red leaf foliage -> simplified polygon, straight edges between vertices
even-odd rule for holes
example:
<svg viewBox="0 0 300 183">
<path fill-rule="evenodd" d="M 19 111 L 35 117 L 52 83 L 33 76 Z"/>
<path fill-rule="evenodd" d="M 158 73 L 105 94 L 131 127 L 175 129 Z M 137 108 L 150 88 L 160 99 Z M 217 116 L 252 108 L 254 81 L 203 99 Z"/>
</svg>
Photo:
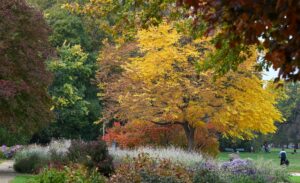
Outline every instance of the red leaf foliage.
<svg viewBox="0 0 300 183">
<path fill-rule="evenodd" d="M 119 122 L 115 122 L 113 127 L 107 130 L 105 136 L 101 138 L 111 145 L 114 140 L 122 148 L 132 148 L 142 146 L 152 145 L 159 146 L 168 146 L 172 145 L 181 147 L 185 149 L 187 145 L 187 141 L 182 127 L 178 125 L 163 125 L 163 126 L 141 121 L 133 121 L 121 126 Z M 218 152 L 218 142 L 215 136 L 209 133 L 206 128 L 199 128 L 196 130 L 195 141 L 197 149 L 202 151 L 211 155 L 216 155 Z"/>
<path fill-rule="evenodd" d="M 288 80 L 300 80 L 300 18 L 299 14 L 300 10 L 300 1 L 298 0 L 247 0 L 178 0 L 178 4 L 183 5 L 184 4 L 194 8 L 194 14 L 200 15 L 201 19 L 207 21 L 209 26 L 207 32 L 208 33 L 212 32 L 213 29 L 222 29 L 220 35 L 224 39 L 234 36 L 234 39 L 231 40 L 231 46 L 235 46 L 239 44 L 244 44 L 249 45 L 256 44 L 260 44 L 258 37 L 264 38 L 263 46 L 267 49 L 267 55 L 265 58 L 267 62 L 273 64 L 273 67 L 280 70 L 279 75 L 281 77 Z M 195 21 L 201 20 L 198 17 Z"/>
<path fill-rule="evenodd" d="M 0 128 L 2 125 L 6 128 L 19 133 L 26 132 L 30 133 L 45 125 L 51 119 L 50 106 L 50 99 L 47 94 L 47 88 L 51 81 L 50 73 L 46 71 L 44 62 L 49 56 L 51 52 L 50 45 L 48 41 L 49 28 L 43 18 L 42 14 L 28 5 L 25 0 L 1 0 L 0 7 L 0 58 L 1 62 L 0 73 Z"/>
</svg>

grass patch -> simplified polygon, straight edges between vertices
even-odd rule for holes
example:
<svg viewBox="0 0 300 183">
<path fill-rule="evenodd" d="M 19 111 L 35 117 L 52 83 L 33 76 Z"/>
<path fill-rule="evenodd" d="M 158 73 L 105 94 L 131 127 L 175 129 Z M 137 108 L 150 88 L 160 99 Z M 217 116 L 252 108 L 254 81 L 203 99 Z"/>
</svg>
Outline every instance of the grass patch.
<svg viewBox="0 0 300 183">
<path fill-rule="evenodd" d="M 35 176 L 31 175 L 19 175 L 17 176 L 16 176 L 12 182 L 13 183 L 25 183 L 29 181 L 34 179 Z"/>
<path fill-rule="evenodd" d="M 292 183 L 300 183 L 300 176 L 292 176 L 291 179 Z"/>
<path fill-rule="evenodd" d="M 279 163 L 280 163 L 279 154 L 280 149 L 272 149 L 270 153 L 261 152 L 253 153 L 245 152 L 241 152 L 240 155 L 241 158 L 250 158 L 254 160 L 259 160 L 263 159 L 264 160 L 268 160 L 273 161 L 276 165 L 280 166 Z M 290 163 L 288 170 L 290 172 L 299 172 L 300 174 L 300 152 L 298 149 L 298 153 L 292 155 L 293 149 L 286 149 L 287 155 L 287 157 Z M 219 154 L 218 159 L 221 161 L 227 161 L 229 158 L 229 154 L 232 154 L 229 152 L 223 152 Z"/>
</svg>

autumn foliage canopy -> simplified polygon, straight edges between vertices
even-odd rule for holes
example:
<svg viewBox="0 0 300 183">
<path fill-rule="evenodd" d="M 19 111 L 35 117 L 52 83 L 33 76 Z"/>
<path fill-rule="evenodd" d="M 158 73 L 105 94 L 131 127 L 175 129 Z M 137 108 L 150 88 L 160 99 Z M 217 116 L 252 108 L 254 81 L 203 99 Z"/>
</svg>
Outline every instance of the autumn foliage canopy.
<svg viewBox="0 0 300 183">
<path fill-rule="evenodd" d="M 228 40 L 231 49 L 235 49 L 244 45 L 254 45 L 261 46 L 267 50 L 264 57 L 267 67 L 272 65 L 275 70 L 279 69 L 278 76 L 285 79 L 300 80 L 300 73 L 299 69 L 300 65 L 300 19 L 299 15 L 300 9 L 300 1 L 296 0 L 288 0 L 290 1 L 281 0 L 257 1 L 245 0 L 179 0 L 177 5 L 188 5 L 188 7 L 192 7 L 195 18 L 195 24 L 198 24 L 203 19 L 208 25 L 206 32 L 208 35 L 217 34 L 218 40 L 216 43 L 217 48 L 221 48 L 223 46 L 221 41 Z M 258 39 L 263 39 L 263 43 Z M 238 52 L 242 50 L 237 49 Z M 224 57 L 229 56 L 225 54 Z"/>
<path fill-rule="evenodd" d="M 120 35 L 124 35 L 123 39 L 129 39 L 134 37 L 138 29 L 160 24 L 165 19 L 174 21 L 187 20 L 191 20 L 193 25 L 191 26 L 189 31 L 196 36 L 214 36 L 214 46 L 222 51 L 222 56 L 209 60 L 213 70 L 222 75 L 232 70 L 236 70 L 239 64 L 245 61 L 245 57 L 240 57 L 240 53 L 249 51 L 249 46 L 255 46 L 265 52 L 259 69 L 268 68 L 272 67 L 276 70 L 279 70 L 278 76 L 288 80 L 299 80 L 300 54 L 300 34 L 299 32 L 300 20 L 299 14 L 300 10 L 300 1 L 296 0 L 259 0 L 255 1 L 249 0 L 179 0 L 145 1 L 91 0 L 83 4 L 77 3 L 66 4 L 66 7 L 72 10 L 101 20 L 99 26 L 103 29 L 117 37 Z M 113 20 L 109 22 L 102 17 L 108 16 Z M 220 67 L 213 68 L 216 65 Z"/>
<path fill-rule="evenodd" d="M 200 73 L 195 70 L 195 64 L 201 64 L 203 59 L 215 48 L 205 39 L 192 40 L 176 30 L 172 25 L 165 22 L 157 27 L 151 27 L 146 30 L 139 30 L 137 36 L 137 43 L 132 43 L 116 48 L 109 46 L 109 50 L 104 50 L 99 60 L 101 68 L 98 74 L 100 86 L 105 92 L 103 98 L 106 103 L 105 119 L 116 118 L 130 123 L 135 120 L 140 120 L 145 123 L 152 123 L 158 125 L 180 125 L 184 130 L 190 149 L 194 147 L 195 130 L 198 128 L 213 129 L 227 136 L 242 138 L 253 138 L 255 132 L 268 133 L 275 131 L 274 121 L 282 121 L 280 112 L 275 108 L 276 100 L 276 95 L 264 88 L 253 68 L 256 60 L 255 56 L 249 57 L 245 63 L 239 67 L 239 72 L 230 72 L 221 78 L 215 81 L 210 72 Z"/>
<path fill-rule="evenodd" d="M 49 28 L 43 18 L 42 14 L 27 4 L 25 0 L 2 0 L 0 4 L 0 58 L 1 62 L 0 73 L 0 127 L 12 132 L 22 134 L 31 134 L 47 124 L 52 118 L 50 107 L 50 99 L 47 93 L 47 88 L 51 81 L 51 75 L 46 71 L 45 62 L 49 55 L 51 50 L 48 41 Z"/>
</svg>

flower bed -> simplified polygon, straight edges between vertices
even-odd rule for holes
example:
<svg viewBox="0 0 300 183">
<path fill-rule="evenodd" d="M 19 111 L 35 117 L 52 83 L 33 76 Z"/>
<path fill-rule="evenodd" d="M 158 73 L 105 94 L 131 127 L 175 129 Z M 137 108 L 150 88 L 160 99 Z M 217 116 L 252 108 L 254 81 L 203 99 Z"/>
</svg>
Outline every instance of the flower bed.
<svg viewBox="0 0 300 183">
<path fill-rule="evenodd" d="M 79 181 L 84 179 L 91 180 L 86 183 L 93 182 L 94 179 L 101 182 L 112 183 L 130 183 L 134 182 L 139 183 L 205 183 L 209 182 L 218 183 L 261 183 L 268 182 L 272 183 L 283 182 L 290 182 L 290 178 L 288 173 L 285 168 L 275 166 L 269 161 L 261 161 L 257 162 L 249 159 L 241 159 L 237 158 L 227 162 L 220 162 L 203 156 L 199 153 L 186 151 L 172 147 L 168 148 L 155 148 L 145 147 L 133 150 L 111 149 L 107 150 L 105 143 L 95 141 L 91 142 L 76 141 L 72 142 L 54 142 L 45 147 L 37 146 L 32 146 L 25 148 L 16 155 L 16 163 L 30 170 L 37 169 L 39 174 L 37 182 L 47 180 L 52 177 L 62 177 L 59 181 L 63 182 L 69 180 L 69 175 L 73 175 L 79 176 L 73 182 Z M 110 154 L 114 159 L 114 168 Z M 27 165 L 35 164 L 31 167 Z"/>
<path fill-rule="evenodd" d="M 19 145 L 14 146 L 10 147 L 6 146 L 7 145 L 2 145 L 1 148 L 0 155 L 0 159 L 9 159 L 13 158 L 15 154 L 23 148 L 23 146 Z"/>
<path fill-rule="evenodd" d="M 112 159 L 108 152 L 106 144 L 102 141 L 92 141 L 88 142 L 80 141 L 60 140 L 62 141 L 53 141 L 47 146 L 31 145 L 25 148 L 16 154 L 15 159 L 14 169 L 18 172 L 23 173 L 37 173 L 41 172 L 45 168 L 49 168 L 62 169 L 66 166 L 76 164 L 80 164 L 84 166 L 90 170 L 95 169 L 103 175 L 108 176 L 113 172 Z"/>
</svg>

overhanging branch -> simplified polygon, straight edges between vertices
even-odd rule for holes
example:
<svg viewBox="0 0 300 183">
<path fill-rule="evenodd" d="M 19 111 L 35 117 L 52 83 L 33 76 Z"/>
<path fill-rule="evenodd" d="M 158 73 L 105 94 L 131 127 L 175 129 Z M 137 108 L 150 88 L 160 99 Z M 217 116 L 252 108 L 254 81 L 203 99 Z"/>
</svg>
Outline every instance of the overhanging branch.
<svg viewBox="0 0 300 183">
<path fill-rule="evenodd" d="M 179 125 L 183 125 L 183 123 L 181 122 L 175 121 L 177 122 L 162 122 L 164 121 L 161 122 L 149 121 L 154 124 L 160 125 L 164 126 L 162 125 L 174 125 L 172 124 Z"/>
</svg>

